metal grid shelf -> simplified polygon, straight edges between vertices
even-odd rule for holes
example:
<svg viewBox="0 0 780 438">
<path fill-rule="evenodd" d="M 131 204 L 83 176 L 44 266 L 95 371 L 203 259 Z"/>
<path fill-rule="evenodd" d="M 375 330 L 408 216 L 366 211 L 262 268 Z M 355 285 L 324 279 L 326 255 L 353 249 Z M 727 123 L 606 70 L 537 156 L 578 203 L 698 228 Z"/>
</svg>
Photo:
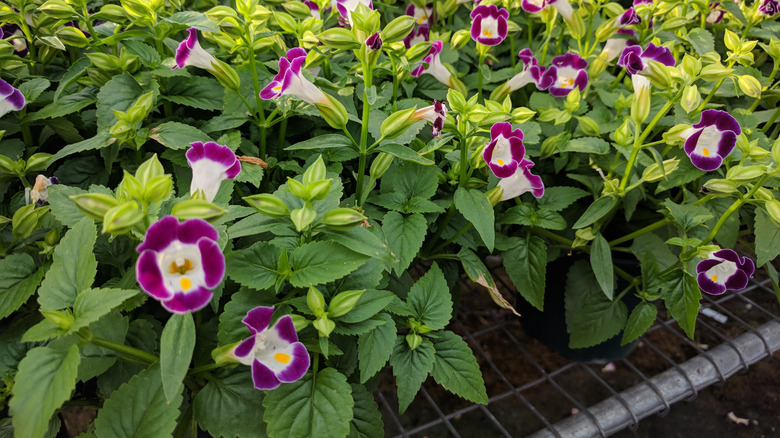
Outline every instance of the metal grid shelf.
<svg viewBox="0 0 780 438">
<path fill-rule="evenodd" d="M 393 378 L 387 372 L 374 395 L 382 411 L 387 437 L 509 437 L 530 436 L 534 438 L 605 437 L 629 427 L 635 431 L 640 420 L 654 414 L 665 415 L 673 403 L 696 398 L 698 391 L 712 384 L 722 384 L 733 374 L 746 371 L 747 367 L 780 351 L 780 306 L 768 280 L 752 281 L 744 291 L 713 297 L 705 295 L 701 307 L 713 310 L 728 319 L 718 321 L 700 313 L 695 342 L 688 339 L 675 322 L 660 310 L 657 321 L 640 340 L 639 346 L 625 359 L 616 362 L 614 372 L 605 373 L 600 365 L 571 362 L 552 352 L 524 333 L 517 318 L 505 311 L 496 308 L 479 287 L 467 281 L 460 281 L 462 294 L 459 316 L 448 328 L 463 336 L 473 350 L 482 370 L 489 397 L 488 406 L 472 404 L 448 393 L 429 379 L 404 415 L 398 415 Z M 500 271 L 494 275 L 505 296 L 515 293 Z"/>
</svg>

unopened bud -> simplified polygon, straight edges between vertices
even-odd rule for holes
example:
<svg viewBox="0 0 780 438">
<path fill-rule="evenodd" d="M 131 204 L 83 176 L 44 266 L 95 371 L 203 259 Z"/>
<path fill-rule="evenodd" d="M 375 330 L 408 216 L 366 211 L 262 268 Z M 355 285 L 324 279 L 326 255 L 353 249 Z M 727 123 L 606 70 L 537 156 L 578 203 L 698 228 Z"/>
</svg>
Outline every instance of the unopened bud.
<svg viewBox="0 0 780 438">
<path fill-rule="evenodd" d="M 572 14 L 571 18 L 565 21 L 571 35 L 574 39 L 579 39 L 583 37 L 586 33 L 586 29 L 585 24 L 581 16 L 575 12 Z"/>
<path fill-rule="evenodd" d="M 92 219 L 102 221 L 107 212 L 120 204 L 113 196 L 101 193 L 89 193 L 87 194 L 75 195 L 70 197 L 80 211 L 86 216 Z"/>
<path fill-rule="evenodd" d="M 729 169 L 726 176 L 727 179 L 743 183 L 753 181 L 766 173 L 766 166 L 760 165 L 745 166 L 741 165 L 736 165 Z"/>
<path fill-rule="evenodd" d="M 682 133 L 691 128 L 691 125 L 683 124 L 678 124 L 671 128 L 662 135 L 663 139 L 667 144 L 672 145 L 677 145 L 681 144 L 685 142 L 685 138 L 682 137 Z"/>
<path fill-rule="evenodd" d="M 416 18 L 407 15 L 403 15 L 396 18 L 386 25 L 384 29 L 381 32 L 381 39 L 388 44 L 401 41 L 414 29 Z"/>
<path fill-rule="evenodd" d="M 312 322 L 301 315 L 294 314 L 290 315 L 296 332 L 298 332 L 304 329 L 310 325 Z"/>
<path fill-rule="evenodd" d="M 633 134 L 630 126 L 630 122 L 627 118 L 616 131 L 614 135 L 616 143 L 620 145 L 630 145 L 633 141 Z"/>
<path fill-rule="evenodd" d="M 320 291 L 314 286 L 310 286 L 307 295 L 307 304 L 309 308 L 318 318 L 323 316 L 325 311 L 325 301 L 324 297 Z"/>
<path fill-rule="evenodd" d="M 161 201 L 167 199 L 171 194 L 173 183 L 171 176 L 166 174 L 167 175 L 161 175 L 151 178 L 146 184 L 144 188 L 144 201 L 149 203 Z"/>
<path fill-rule="evenodd" d="M 41 171 L 47 168 L 49 160 L 51 159 L 52 155 L 47 153 L 36 153 L 29 157 L 27 161 L 26 160 L 25 172 L 28 173 Z"/>
<path fill-rule="evenodd" d="M 364 215 L 351 208 L 337 208 L 332 210 L 331 210 L 324 214 L 323 224 L 332 229 L 337 230 L 347 230 L 361 224 L 366 219 Z"/>
<path fill-rule="evenodd" d="M 336 324 L 332 321 L 327 318 L 327 316 L 323 316 L 315 320 L 312 324 L 318 332 L 321 337 L 328 337 L 332 332 L 335 328 Z"/>
<path fill-rule="evenodd" d="M 300 232 L 307 228 L 314 220 L 316 217 L 317 212 L 310 207 L 306 205 L 306 206 L 292 210 L 290 214 L 290 217 L 298 232 Z"/>
<path fill-rule="evenodd" d="M 737 183 L 734 181 L 726 179 L 711 179 L 704 183 L 702 187 L 702 191 L 707 194 L 715 196 L 728 196 L 736 192 L 738 187 Z"/>
<path fill-rule="evenodd" d="M 500 202 L 503 195 L 503 189 L 499 186 L 495 186 L 494 188 L 486 192 L 485 195 L 493 207 Z"/>
<path fill-rule="evenodd" d="M 248 204 L 260 213 L 266 216 L 277 218 L 287 217 L 290 213 L 290 210 L 282 200 L 273 194 L 258 194 L 242 198 L 248 203 Z"/>
<path fill-rule="evenodd" d="M 212 63 L 212 67 L 211 74 L 226 88 L 235 91 L 239 90 L 240 86 L 240 80 L 239 76 L 235 70 L 223 61 L 216 59 Z"/>
<path fill-rule="evenodd" d="M 564 104 L 565 108 L 571 112 L 574 112 L 578 110 L 580 106 L 581 92 L 580 94 L 579 88 L 576 87 L 571 90 L 567 96 L 566 101 Z"/>
<path fill-rule="evenodd" d="M 63 0 L 49 0 L 37 8 L 46 15 L 59 20 L 70 20 L 75 16 L 75 12 L 73 8 Z"/>
<path fill-rule="evenodd" d="M 282 3 L 282 7 L 291 15 L 296 18 L 301 19 L 305 19 L 311 16 L 311 9 L 307 5 L 302 2 L 298 1 L 289 1 Z"/>
<path fill-rule="evenodd" d="M 615 17 L 601 24 L 597 29 L 595 34 L 598 42 L 603 42 L 608 40 L 611 36 L 615 34 L 619 26 L 617 24 L 617 18 Z"/>
<path fill-rule="evenodd" d="M 519 107 L 515 108 L 511 111 L 511 117 L 510 121 L 514 124 L 520 124 L 525 122 L 531 120 L 536 113 L 537 112 L 525 107 Z"/>
<path fill-rule="evenodd" d="M 369 174 L 371 179 L 377 180 L 383 176 L 389 169 L 393 162 L 395 157 L 389 153 L 383 152 L 379 152 L 376 156 L 372 162 L 370 167 Z"/>
<path fill-rule="evenodd" d="M 344 50 L 354 49 L 360 47 L 360 44 L 352 31 L 345 28 L 335 27 L 327 30 L 316 37 L 327 47 Z"/>
<path fill-rule="evenodd" d="M 328 102 L 319 102 L 314 105 L 319 111 L 324 120 L 333 128 L 341 130 L 346 126 L 348 119 L 347 111 L 343 104 L 334 97 L 329 94 L 325 93 L 325 96 Z"/>
<path fill-rule="evenodd" d="M 645 75 L 655 87 L 662 89 L 668 89 L 672 83 L 672 76 L 670 70 L 672 68 L 653 60 L 646 60 L 649 67 L 649 72 L 645 74 Z"/>
<path fill-rule="evenodd" d="M 431 46 L 431 42 L 420 42 L 411 47 L 406 53 L 405 57 L 410 64 L 413 64 L 422 60 L 429 53 Z M 446 99 L 451 103 L 453 102 L 449 99 Z"/>
<path fill-rule="evenodd" d="M 335 318 L 342 316 L 346 314 L 353 309 L 366 290 L 353 290 L 351 291 L 346 291 L 338 293 L 331 301 L 328 308 L 328 316 Z"/>
<path fill-rule="evenodd" d="M 15 238 L 20 239 L 26 238 L 32 234 L 32 232 L 39 228 L 44 216 L 49 210 L 48 206 L 37 208 L 35 208 L 35 202 L 18 209 L 13 216 L 12 221 L 12 232 Z"/>
<path fill-rule="evenodd" d="M 129 201 L 113 208 L 106 213 L 103 219 L 103 227 L 102 232 L 117 235 L 129 232 L 133 226 L 141 221 L 145 214 L 138 208 L 138 204 L 134 201 Z"/>
<path fill-rule="evenodd" d="M 53 246 L 57 244 L 60 240 L 60 232 L 58 228 L 53 228 L 45 235 L 44 240 L 44 242 L 48 245 Z"/>
<path fill-rule="evenodd" d="M 171 208 L 171 214 L 182 220 L 197 218 L 203 219 L 209 221 L 215 220 L 225 214 L 227 211 L 212 203 L 205 200 L 197 199 L 190 199 L 179 202 Z"/>
<path fill-rule="evenodd" d="M 383 138 L 387 140 L 395 138 L 404 133 L 416 120 L 411 119 L 416 110 L 416 107 L 406 109 L 397 111 L 389 115 L 382 123 L 380 129 Z"/>
<path fill-rule="evenodd" d="M 646 182 L 655 182 L 667 177 L 670 174 L 678 167 L 680 160 L 676 158 L 663 161 L 663 170 L 658 163 L 654 163 L 645 168 L 642 177 Z"/>
<path fill-rule="evenodd" d="M 48 310 L 40 309 L 41 314 L 43 315 L 45 319 L 61 329 L 66 330 L 70 329 L 75 319 L 70 309 L 56 310 Z"/>
<path fill-rule="evenodd" d="M 70 26 L 63 26 L 54 33 L 65 45 L 78 48 L 82 48 L 89 45 L 89 40 L 81 30 L 77 28 Z"/>
<path fill-rule="evenodd" d="M 122 7 L 118 5 L 105 5 L 101 7 L 99 12 L 90 17 L 95 20 L 103 20 L 115 23 L 124 23 L 128 19 L 127 15 Z"/>
<path fill-rule="evenodd" d="M 759 187 L 753 195 L 754 199 L 765 201 L 770 201 L 775 199 L 774 195 L 771 190 L 768 189 L 764 187 Z"/>
<path fill-rule="evenodd" d="M 638 125 L 644 122 L 649 115 L 651 100 L 649 87 L 640 87 L 635 89 L 634 98 L 631 107 L 631 119 Z"/>
<path fill-rule="evenodd" d="M 406 339 L 407 343 L 410 348 L 410 349 L 415 350 L 421 344 L 423 340 L 421 336 L 415 333 L 410 333 L 406 335 Z"/>
<path fill-rule="evenodd" d="M 690 85 L 685 87 L 680 103 L 683 109 L 688 113 L 689 113 L 696 109 L 701 104 L 702 100 L 701 96 L 696 85 Z"/>
<path fill-rule="evenodd" d="M 780 201 L 773 199 L 773 200 L 765 202 L 765 207 L 768 214 L 773 223 L 780 228 Z"/>
<path fill-rule="evenodd" d="M 309 191 L 305 185 L 298 181 L 292 178 L 288 178 L 287 185 L 290 192 L 295 196 L 302 199 L 307 200 L 311 198 Z"/>
<path fill-rule="evenodd" d="M 147 184 L 152 178 L 159 176 L 164 175 L 164 169 L 157 156 L 155 153 L 153 156 L 141 164 L 136 171 L 134 176 L 142 186 Z"/>
<path fill-rule="evenodd" d="M 729 76 L 734 70 L 730 68 L 727 68 L 718 62 L 704 66 L 701 70 L 699 76 L 706 81 L 713 82 Z"/>
<path fill-rule="evenodd" d="M 458 50 L 465 46 L 471 39 L 470 32 L 467 30 L 462 29 L 455 32 L 452 37 L 450 41 L 451 46 L 452 50 Z"/>
<path fill-rule="evenodd" d="M 577 117 L 580 129 L 587 135 L 596 137 L 600 135 L 600 130 L 598 124 L 592 118 L 585 116 Z"/>
<path fill-rule="evenodd" d="M 738 79 L 738 84 L 741 90 L 746 94 L 751 97 L 756 98 L 760 98 L 762 89 L 760 82 L 754 76 L 746 75 L 741 75 Z"/>
<path fill-rule="evenodd" d="M 381 38 L 379 33 L 377 32 L 372 35 L 367 39 L 365 43 L 367 48 L 374 51 L 380 50 L 383 44 L 383 42 Z"/>
<path fill-rule="evenodd" d="M 325 180 L 314 181 L 307 185 L 307 188 L 310 194 L 310 200 L 320 200 L 325 198 L 328 194 L 330 190 L 332 183 L 332 179 L 323 179 Z"/>
<path fill-rule="evenodd" d="M 323 160 L 320 154 L 315 162 L 310 165 L 305 171 L 303 175 L 303 184 L 308 186 L 311 183 L 323 180 L 326 178 L 326 167 Z"/>
</svg>

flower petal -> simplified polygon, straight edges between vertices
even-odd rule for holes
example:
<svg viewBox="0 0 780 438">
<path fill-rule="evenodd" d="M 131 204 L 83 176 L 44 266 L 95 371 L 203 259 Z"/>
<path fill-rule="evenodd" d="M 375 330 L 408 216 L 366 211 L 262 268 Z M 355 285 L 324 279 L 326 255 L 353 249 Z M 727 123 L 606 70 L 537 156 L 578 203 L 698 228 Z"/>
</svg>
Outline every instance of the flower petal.
<svg viewBox="0 0 780 438">
<path fill-rule="evenodd" d="M 709 294 L 714 295 L 718 295 L 723 294 L 726 290 L 726 286 L 714 282 L 707 276 L 705 272 L 697 274 L 697 282 L 701 290 Z"/>
<path fill-rule="evenodd" d="M 233 353 L 237 358 L 245 358 L 253 352 L 256 341 L 255 335 L 250 337 L 241 342 L 234 350 Z"/>
<path fill-rule="evenodd" d="M 279 387 L 281 383 L 272 370 L 260 362 L 256 360 L 252 362 L 252 374 L 254 386 L 256 389 L 263 390 L 271 390 Z"/>
<path fill-rule="evenodd" d="M 251 309 L 243 319 L 242 322 L 250 331 L 253 335 L 267 329 L 271 319 L 274 309 L 273 307 L 259 306 Z"/>
<path fill-rule="evenodd" d="M 172 292 L 167 289 L 163 280 L 163 276 L 158 265 L 156 252 L 151 250 L 147 250 L 142 252 L 137 261 L 136 266 L 136 274 L 137 280 L 142 289 L 157 300 L 163 300 L 168 299 L 172 296 Z"/>
<path fill-rule="evenodd" d="M 289 315 L 284 315 L 286 316 L 281 317 L 274 326 L 272 330 L 275 331 L 279 338 L 291 344 L 297 342 L 298 338 L 292 319 Z"/>
<path fill-rule="evenodd" d="M 179 225 L 178 219 L 174 216 L 166 216 L 151 225 L 147 230 L 145 240 L 135 249 L 139 254 L 146 250 L 161 251 L 169 246 L 177 237 L 177 232 Z"/>
<path fill-rule="evenodd" d="M 202 238 L 196 243 L 200 251 L 202 267 L 204 274 L 204 280 L 206 287 L 213 288 L 220 284 L 224 278 L 225 270 L 225 258 L 218 244 L 213 240 L 206 238 Z"/>
<path fill-rule="evenodd" d="M 220 238 L 215 228 L 203 219 L 196 218 L 187 220 L 179 225 L 177 236 L 179 241 L 188 244 L 196 244 L 203 237 L 216 241 Z"/>
<path fill-rule="evenodd" d="M 162 302 L 162 304 L 169 312 L 180 314 L 191 312 L 195 312 L 205 307 L 209 302 L 213 296 L 213 293 L 205 287 L 198 287 L 198 288 L 186 293 L 182 292 L 175 293 L 172 298 Z"/>
<path fill-rule="evenodd" d="M 287 367 L 275 374 L 279 381 L 287 383 L 296 381 L 305 375 L 310 365 L 310 357 L 306 349 L 303 344 L 299 342 L 294 342 L 291 347 L 291 359 Z"/>
</svg>

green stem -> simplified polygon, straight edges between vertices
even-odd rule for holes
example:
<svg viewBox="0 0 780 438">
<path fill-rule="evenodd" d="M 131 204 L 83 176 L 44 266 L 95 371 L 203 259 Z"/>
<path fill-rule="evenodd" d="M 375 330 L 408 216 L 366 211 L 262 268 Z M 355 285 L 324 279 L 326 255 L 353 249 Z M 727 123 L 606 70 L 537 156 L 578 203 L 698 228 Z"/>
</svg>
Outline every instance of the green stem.
<svg viewBox="0 0 780 438">
<path fill-rule="evenodd" d="M 774 123 L 776 119 L 780 116 L 780 107 L 778 107 L 767 122 L 765 124 L 762 128 L 761 131 L 765 134 Z"/>
<path fill-rule="evenodd" d="M 433 235 L 428 242 L 419 253 L 423 254 L 427 254 L 431 252 L 430 250 L 446 228 L 454 214 L 455 210 L 454 202 L 453 202 L 447 212 L 444 218 L 437 228 Z"/>
<path fill-rule="evenodd" d="M 397 70 L 395 58 L 394 56 L 389 56 L 391 62 L 391 66 L 393 75 L 393 90 L 391 106 L 391 112 L 396 112 L 396 103 L 398 94 L 399 84 L 399 73 Z"/>
<path fill-rule="evenodd" d="M 666 225 L 672 221 L 669 219 L 663 219 L 626 235 L 609 242 L 609 246 L 613 247 L 622 243 L 635 239 L 635 238 L 653 231 Z"/>
<path fill-rule="evenodd" d="M 550 231 L 539 227 L 532 226 L 530 230 L 537 234 L 558 242 L 563 244 L 570 248 L 572 247 L 573 241 Z"/>
<path fill-rule="evenodd" d="M 246 24 L 245 29 L 247 35 L 244 40 L 248 42 L 249 60 L 255 99 L 256 99 L 257 111 L 259 122 L 258 126 L 260 131 L 259 136 L 259 152 L 260 158 L 264 160 L 267 158 L 266 153 L 266 133 L 264 105 L 260 96 L 260 86 L 257 73 L 255 52 L 254 49 L 254 31 L 250 32 L 249 23 Z"/>
<path fill-rule="evenodd" d="M 724 76 L 715 84 L 710 92 L 702 102 L 696 110 L 696 114 L 697 113 L 701 112 L 714 96 L 717 91 L 728 76 Z M 729 61 L 727 68 L 731 68 L 734 64 L 734 61 Z"/>
<path fill-rule="evenodd" d="M 465 188 L 468 181 L 468 149 L 467 142 L 462 138 L 459 142 L 460 151 L 459 186 Z"/>
<path fill-rule="evenodd" d="M 284 148 L 286 137 L 286 133 L 288 121 L 287 117 L 282 117 L 279 128 L 279 133 L 277 149 L 276 154 L 277 159 L 280 159 L 282 152 Z"/>
<path fill-rule="evenodd" d="M 368 151 L 368 129 L 370 109 L 368 102 L 367 90 L 372 86 L 372 74 L 371 67 L 365 62 L 363 62 L 363 75 L 364 79 L 363 100 L 361 127 L 361 133 L 359 147 L 359 153 L 360 155 L 358 167 L 357 178 L 356 197 L 355 201 L 358 206 L 362 206 L 363 194 L 363 184 Z"/>
<path fill-rule="evenodd" d="M 151 364 L 159 361 L 158 357 L 146 352 L 126 345 L 120 344 L 96 336 L 90 331 L 88 329 L 86 333 L 80 333 L 82 338 L 86 341 L 100 347 L 110 349 L 124 355 L 138 360 L 146 364 Z"/>
<path fill-rule="evenodd" d="M 482 67 L 484 63 L 486 53 L 486 49 L 483 49 L 481 44 L 477 43 L 477 49 L 479 53 L 478 72 L 478 86 L 477 90 L 478 102 L 482 101 L 482 97 L 483 77 Z"/>
<path fill-rule="evenodd" d="M 442 250 L 446 248 L 446 247 L 473 227 L 473 223 L 468 223 L 455 234 L 432 250 L 432 252 L 437 253 Z"/>
<path fill-rule="evenodd" d="M 210 364 L 209 364 L 194 368 L 188 371 L 187 375 L 192 376 L 207 372 L 221 367 L 224 366 L 216 363 L 212 363 Z"/>
</svg>

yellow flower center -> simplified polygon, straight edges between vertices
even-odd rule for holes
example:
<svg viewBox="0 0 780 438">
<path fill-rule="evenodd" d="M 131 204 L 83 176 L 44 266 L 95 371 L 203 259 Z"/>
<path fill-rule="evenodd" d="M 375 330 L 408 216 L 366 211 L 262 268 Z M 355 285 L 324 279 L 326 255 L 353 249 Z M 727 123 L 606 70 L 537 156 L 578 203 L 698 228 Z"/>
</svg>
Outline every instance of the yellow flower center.
<svg viewBox="0 0 780 438">
<path fill-rule="evenodd" d="M 290 362 L 291 358 L 291 356 L 287 354 L 278 352 L 280 353 L 275 353 L 274 358 L 275 360 L 284 364 L 286 364 Z"/>
<path fill-rule="evenodd" d="M 504 165 L 504 161 L 502 159 L 498 159 L 497 162 L 498 164 L 502 166 Z"/>
<path fill-rule="evenodd" d="M 489 38 L 492 37 L 492 33 L 491 32 L 487 30 L 483 30 L 482 35 Z"/>
<path fill-rule="evenodd" d="M 710 155 L 710 153 L 708 149 L 707 148 L 703 148 L 702 150 L 705 157 L 709 157 Z"/>
<path fill-rule="evenodd" d="M 426 16 L 422 16 L 417 20 L 417 24 L 423 24 L 426 20 L 427 22 L 428 17 Z"/>
<path fill-rule="evenodd" d="M 711 278 L 712 281 L 715 282 L 717 281 L 717 275 L 713 275 Z"/>
<path fill-rule="evenodd" d="M 182 265 L 178 265 L 175 261 L 171 263 L 170 268 L 170 273 L 173 274 L 179 273 L 177 274 L 183 275 L 194 268 L 191 261 L 187 259 L 185 259 Z"/>
<path fill-rule="evenodd" d="M 574 79 L 570 79 L 566 80 L 562 80 L 561 82 L 561 86 L 564 87 L 572 86 L 574 83 Z"/>
<path fill-rule="evenodd" d="M 275 86 L 277 87 L 273 87 L 272 90 L 276 92 L 280 91 L 282 87 L 280 86 Z"/>
<path fill-rule="evenodd" d="M 180 283 L 182 290 L 186 292 L 188 290 L 192 287 L 192 283 L 191 282 L 187 277 L 183 277 L 182 279 L 181 277 Z"/>
</svg>

